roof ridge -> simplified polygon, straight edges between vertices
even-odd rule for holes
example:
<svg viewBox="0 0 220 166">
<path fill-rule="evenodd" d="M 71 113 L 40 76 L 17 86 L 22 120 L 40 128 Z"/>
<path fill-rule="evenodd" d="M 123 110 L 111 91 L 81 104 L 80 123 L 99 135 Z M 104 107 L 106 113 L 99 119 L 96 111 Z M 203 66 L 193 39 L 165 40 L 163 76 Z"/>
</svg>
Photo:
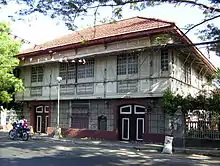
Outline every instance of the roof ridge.
<svg viewBox="0 0 220 166">
<path fill-rule="evenodd" d="M 156 18 L 150 17 L 136 16 L 136 17 L 144 19 L 152 20 L 161 22 L 166 23 L 175 24 L 175 22 L 166 20 L 164 20 Z"/>
<path fill-rule="evenodd" d="M 113 24 L 113 22 L 110 22 L 106 23 L 97 25 L 84 28 L 83 28 L 79 30 L 73 31 L 69 33 L 59 37 L 55 38 L 51 40 L 46 41 L 39 45 L 40 46 L 52 41 L 64 38 L 65 37 L 67 37 L 73 34 L 74 33 L 79 33 L 80 31 L 93 28 L 106 25 L 111 24 Z M 121 22 L 134 19 L 137 18 L 148 20 L 158 21 L 160 22 L 172 24 L 176 24 L 173 22 L 167 21 L 155 18 L 151 18 L 140 16 L 136 16 L 128 18 L 119 20 L 115 21 L 117 22 Z"/>
<path fill-rule="evenodd" d="M 112 21 L 104 23 L 99 24 L 94 26 L 90 26 L 80 30 L 74 31 L 72 32 L 75 32 L 83 30 L 92 28 L 101 26 L 111 24 L 115 24 L 115 22 L 120 22 L 130 20 L 136 18 L 138 18 L 138 16 L 133 16 L 135 17 L 132 17 L 124 19 L 117 20 L 114 22 Z"/>
<path fill-rule="evenodd" d="M 145 22 L 146 20 L 146 25 L 150 23 L 148 22 L 154 22 L 160 24 L 160 23 L 164 24 L 175 25 L 174 23 L 158 19 L 154 18 L 150 18 L 138 16 L 134 16 L 134 17 L 127 18 L 125 19 L 115 20 L 115 22 L 111 21 L 106 23 L 101 23 L 97 25 L 92 26 L 88 26 L 84 28 L 73 31 L 71 31 L 66 34 L 62 35 L 63 36 L 52 38 L 54 39 L 46 40 L 47 41 L 40 43 L 42 44 L 37 45 L 36 49 L 34 47 L 33 51 L 35 50 L 44 49 L 49 49 L 47 48 L 50 44 L 51 43 L 56 43 L 56 41 L 67 40 L 68 41 L 75 40 L 71 37 L 73 36 L 77 36 L 78 35 L 82 37 L 82 39 L 84 35 L 81 35 L 85 32 L 96 28 L 104 28 L 114 24 L 123 24 L 123 23 L 128 24 L 126 23 L 127 21 L 129 25 L 130 23 L 131 25 L 132 20 L 139 22 Z M 21 52 L 30 52 L 27 50 L 31 50 L 31 48 L 26 48 L 28 49 L 25 49 Z M 61 43 L 57 45 L 61 45 L 60 46 L 64 44 L 64 45 L 66 44 L 61 42 Z M 57 44 L 52 44 L 51 47 L 55 46 Z M 125 25 L 121 25 L 123 26 Z M 155 26 L 154 28 L 156 28 Z M 131 31 L 130 29 L 129 31 Z"/>
</svg>

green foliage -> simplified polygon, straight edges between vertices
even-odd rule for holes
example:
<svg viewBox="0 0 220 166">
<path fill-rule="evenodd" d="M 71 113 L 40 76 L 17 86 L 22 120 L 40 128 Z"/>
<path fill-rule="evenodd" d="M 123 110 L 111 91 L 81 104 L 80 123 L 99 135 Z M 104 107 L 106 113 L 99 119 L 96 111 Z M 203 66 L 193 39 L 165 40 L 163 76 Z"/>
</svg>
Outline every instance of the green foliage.
<svg viewBox="0 0 220 166">
<path fill-rule="evenodd" d="M 161 35 L 156 35 L 153 39 L 155 42 L 163 44 L 163 43 L 167 43 L 171 38 L 171 35 L 169 34 L 159 34 Z"/>
<path fill-rule="evenodd" d="M 220 68 L 217 68 L 217 71 L 215 77 L 217 81 L 217 82 L 219 85 L 220 87 Z"/>
<path fill-rule="evenodd" d="M 13 98 L 14 92 L 22 92 L 23 90 L 23 85 L 21 80 L 15 77 L 14 73 L 13 72 L 15 68 L 19 65 L 19 61 L 17 58 L 13 57 L 19 53 L 20 45 L 21 44 L 14 40 L 7 34 L 10 33 L 10 29 L 8 24 L 3 22 L 4 23 L 0 23 L 0 81 L 0 102 L 3 103 L 7 102 L 6 103 L 10 102 Z"/>
<path fill-rule="evenodd" d="M 163 95 L 163 107 L 166 112 L 167 113 L 171 115 L 176 111 L 176 107 L 177 108 L 175 103 L 174 102 L 175 96 L 170 90 L 166 90 Z"/>
<path fill-rule="evenodd" d="M 182 108 L 183 113 L 187 113 L 189 111 L 196 110 L 198 109 L 210 111 L 217 115 L 220 115 L 220 93 L 214 93 L 207 97 L 208 95 L 205 93 L 204 92 L 200 94 L 195 97 L 193 97 L 190 95 L 184 97 L 180 95 L 176 95 L 169 90 L 165 90 L 163 96 L 163 107 L 166 113 L 170 115 L 174 115 L 174 114 L 177 110 L 178 106 L 181 106 Z"/>
<path fill-rule="evenodd" d="M 181 95 L 177 94 L 179 95 L 176 95 L 173 93 L 168 89 L 165 92 L 164 90 L 163 101 L 163 108 L 165 109 L 166 113 L 168 113 L 170 115 L 174 115 L 174 114 L 177 110 L 178 106 L 182 106 L 184 103 L 184 101 Z"/>
<path fill-rule="evenodd" d="M 201 33 L 198 33 L 202 35 L 198 36 L 201 38 L 199 39 L 206 40 L 219 40 L 219 42 L 215 43 L 210 45 L 210 49 L 211 51 L 215 51 L 219 57 L 220 55 L 220 29 L 213 24 L 208 24 L 206 28 L 206 29 L 199 31 Z"/>
</svg>

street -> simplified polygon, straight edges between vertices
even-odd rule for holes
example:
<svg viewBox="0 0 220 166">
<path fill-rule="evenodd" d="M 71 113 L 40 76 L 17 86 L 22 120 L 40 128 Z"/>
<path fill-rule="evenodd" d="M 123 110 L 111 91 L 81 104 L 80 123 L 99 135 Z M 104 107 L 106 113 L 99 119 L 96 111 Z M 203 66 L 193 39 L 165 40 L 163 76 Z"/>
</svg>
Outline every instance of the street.
<svg viewBox="0 0 220 166">
<path fill-rule="evenodd" d="M 175 154 L 171 155 L 152 152 L 146 152 L 129 149 L 117 148 L 113 147 L 109 148 L 106 148 L 98 146 L 87 146 L 77 145 L 70 142 L 60 142 L 40 140 L 31 140 L 27 142 L 21 141 L 12 141 L 7 138 L 7 135 L 0 135 L 0 160 L 1 166 L 16 166 L 20 165 L 35 166 L 63 166 L 67 165 L 82 166 L 120 166 L 124 165 L 139 166 L 143 165 L 162 166 L 183 166 L 187 165 L 192 166 L 215 166 L 220 165 L 220 158 L 203 156 L 197 155 L 191 155 Z"/>
</svg>

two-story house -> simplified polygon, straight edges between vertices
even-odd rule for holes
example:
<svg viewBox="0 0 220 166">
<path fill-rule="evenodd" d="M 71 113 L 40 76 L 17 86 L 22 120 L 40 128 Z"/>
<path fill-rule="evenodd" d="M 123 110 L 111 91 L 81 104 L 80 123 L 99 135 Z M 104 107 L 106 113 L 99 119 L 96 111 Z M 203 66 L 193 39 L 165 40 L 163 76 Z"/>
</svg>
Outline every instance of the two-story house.
<svg viewBox="0 0 220 166">
<path fill-rule="evenodd" d="M 57 125 L 58 87 L 59 83 L 57 77 L 62 77 L 60 84 L 60 101 L 59 105 L 60 109 L 60 126 L 63 130 L 63 134 L 68 134 L 74 137 L 93 137 L 114 140 L 132 140 L 136 141 L 141 140 L 155 142 L 164 141 L 164 136 L 168 131 L 168 122 L 162 107 L 162 101 L 163 91 L 169 88 L 174 92 L 185 94 L 196 94 L 203 86 L 209 76 L 217 70 L 209 61 L 192 43 L 174 23 L 151 18 L 135 17 L 114 23 L 110 23 L 84 29 L 45 43 L 33 49 L 28 49 L 16 56 L 21 60 L 20 69 L 20 78 L 23 79 L 25 90 L 24 94 L 17 94 L 16 99 L 24 102 L 23 110 L 26 117 L 36 132 L 50 132 Z"/>
</svg>

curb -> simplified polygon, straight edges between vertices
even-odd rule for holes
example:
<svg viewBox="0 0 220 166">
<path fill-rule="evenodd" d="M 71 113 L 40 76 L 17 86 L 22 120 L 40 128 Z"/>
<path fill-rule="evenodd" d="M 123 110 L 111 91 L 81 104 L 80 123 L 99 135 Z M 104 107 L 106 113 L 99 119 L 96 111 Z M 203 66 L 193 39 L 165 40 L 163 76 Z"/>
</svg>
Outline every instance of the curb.
<svg viewBox="0 0 220 166">
<path fill-rule="evenodd" d="M 107 143 L 104 143 L 100 141 L 92 141 L 90 140 L 86 141 L 78 140 L 72 139 L 74 140 L 69 140 L 61 138 L 61 139 L 49 137 L 32 137 L 32 140 L 47 140 L 59 142 L 65 142 L 72 143 L 80 145 L 97 145 L 105 147 L 111 147 L 128 148 L 132 149 L 147 150 L 157 150 L 161 151 L 163 147 L 162 145 L 157 147 L 155 146 L 148 145 L 148 147 L 143 147 L 139 146 L 142 144 L 138 145 L 127 145 L 116 143 L 111 144 Z"/>
<path fill-rule="evenodd" d="M 110 144 L 108 143 L 104 143 L 100 141 L 90 141 L 92 140 L 87 141 L 75 140 L 60 139 L 48 137 L 34 137 L 33 135 L 32 140 L 47 140 L 59 142 L 63 142 L 72 143 L 78 145 L 96 145 L 104 147 L 116 147 L 121 148 L 134 149 L 139 150 L 145 152 L 154 152 L 161 153 L 163 148 L 163 145 L 155 146 L 150 145 L 140 146 L 143 144 L 137 145 L 125 145 L 117 143 Z M 195 149 L 191 149 L 175 148 L 174 146 L 173 151 L 174 153 L 179 154 L 194 154 L 210 156 L 215 157 L 220 157 L 220 150 L 207 150 Z"/>
</svg>

